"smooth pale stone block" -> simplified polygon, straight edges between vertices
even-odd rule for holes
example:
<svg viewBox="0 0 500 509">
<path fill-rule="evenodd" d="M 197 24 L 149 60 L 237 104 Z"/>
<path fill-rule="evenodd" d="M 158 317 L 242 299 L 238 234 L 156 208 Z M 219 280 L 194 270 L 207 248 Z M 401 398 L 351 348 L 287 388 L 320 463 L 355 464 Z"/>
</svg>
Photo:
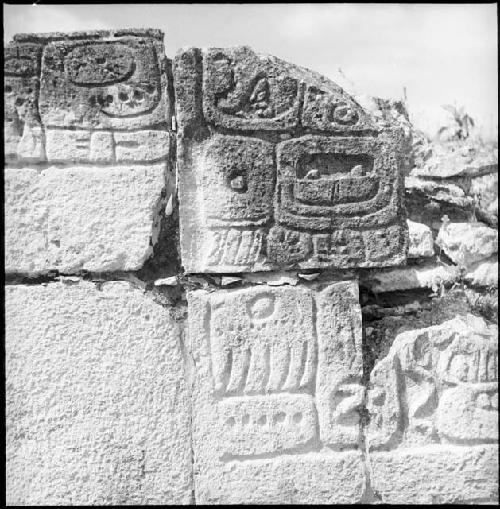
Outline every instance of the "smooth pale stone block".
<svg viewBox="0 0 500 509">
<path fill-rule="evenodd" d="M 6 496 L 8 505 L 52 505 L 189 504 L 192 496 L 189 400 L 181 351 L 179 326 L 170 318 L 168 310 L 155 303 L 149 295 L 125 282 L 105 282 L 100 289 L 91 282 L 74 282 L 50 284 L 6 286 L 6 332 L 5 351 L 6 381 Z"/>
<path fill-rule="evenodd" d="M 5 223 L 6 229 L 5 258 L 6 272 L 41 272 L 53 269 L 63 272 L 73 272 L 79 270 L 97 271 L 138 270 L 152 253 L 152 247 L 157 239 L 159 224 L 159 211 L 163 202 L 162 191 L 166 188 L 169 195 L 171 185 L 164 164 L 137 167 L 132 165 L 106 168 L 93 167 L 51 168 L 41 171 L 29 169 L 5 169 Z"/>
<path fill-rule="evenodd" d="M 373 489 L 381 498 L 381 503 L 396 504 L 414 504 L 477 503 L 481 504 L 498 502 L 498 444 L 493 445 L 453 446 L 443 446 L 437 445 L 370 454 L 371 484 Z"/>
</svg>

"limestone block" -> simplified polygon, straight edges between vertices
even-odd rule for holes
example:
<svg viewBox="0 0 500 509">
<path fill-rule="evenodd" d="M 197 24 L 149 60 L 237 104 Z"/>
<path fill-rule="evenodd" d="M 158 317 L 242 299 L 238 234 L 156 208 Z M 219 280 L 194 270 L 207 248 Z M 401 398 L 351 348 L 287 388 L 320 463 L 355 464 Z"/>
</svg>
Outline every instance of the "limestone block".
<svg viewBox="0 0 500 509">
<path fill-rule="evenodd" d="M 471 445 L 466 447 L 449 445 L 444 447 L 438 446 L 429 446 L 406 449 L 395 452 L 378 452 L 370 455 L 372 473 L 371 480 L 373 487 L 381 498 L 382 503 L 391 504 L 445 504 L 462 503 L 495 504 L 498 500 L 498 445 Z"/>
<path fill-rule="evenodd" d="M 407 503 L 441 501 L 470 502 L 479 499 L 484 500 L 498 498 L 498 327 L 474 315 L 457 316 L 453 319 L 427 328 L 403 332 L 397 336 L 387 356 L 377 363 L 371 374 L 367 405 L 370 415 L 367 439 L 372 476 L 371 483 L 374 490 L 382 493 L 383 501 Z"/>
<path fill-rule="evenodd" d="M 146 130 L 129 132 L 125 131 L 117 132 L 104 131 L 72 130 L 47 128 L 46 133 L 46 139 L 47 161 L 52 162 L 79 163 L 93 162 L 98 163 L 134 163 L 139 162 L 152 163 L 167 158 L 169 153 L 170 135 L 168 131 L 154 130 Z"/>
<path fill-rule="evenodd" d="M 42 60 L 39 108 L 42 121 L 46 127 L 92 129 L 143 129 L 159 124 L 165 124 L 170 118 L 170 101 L 167 90 L 166 61 L 162 40 L 163 36 L 160 31 L 143 30 L 139 31 L 105 31 L 85 34 L 73 33 L 62 37 L 57 34 L 38 34 L 34 37 L 44 40 Z"/>
<path fill-rule="evenodd" d="M 45 160 L 44 141 L 43 131 L 41 127 L 38 108 L 38 100 L 40 84 L 40 61 L 42 49 L 42 44 L 31 41 L 24 42 L 11 42 L 4 49 L 4 123 L 5 153 L 7 160 L 21 160 L 37 162 Z"/>
<path fill-rule="evenodd" d="M 446 254 L 456 263 L 461 266 L 467 267 L 478 261 L 485 259 L 498 252 L 498 231 L 481 223 L 449 223 L 443 225 L 440 230 L 436 241 Z"/>
<path fill-rule="evenodd" d="M 361 346 L 361 318 L 357 282 L 346 281 L 309 288 L 297 286 L 265 287 L 261 286 L 214 292 L 195 290 L 188 293 L 189 325 L 189 344 L 194 366 L 193 401 L 193 444 L 197 503 L 296 503 L 316 501 L 320 503 L 353 502 L 360 500 L 363 492 L 364 475 L 360 445 L 360 422 L 359 409 L 363 401 Z"/>
<path fill-rule="evenodd" d="M 181 249 L 184 268 L 188 272 L 247 272 L 286 269 L 370 267 L 405 263 L 408 239 L 403 205 L 403 179 L 400 171 L 403 157 L 403 132 L 399 129 L 380 129 L 363 108 L 336 84 L 318 74 L 266 55 L 258 55 L 247 47 L 234 48 L 184 49 L 179 52 L 174 63 L 174 80 L 178 128 L 177 145 L 179 185 Z M 303 112 L 299 111 L 300 101 L 304 101 Z"/>
<path fill-rule="evenodd" d="M 169 141 L 167 132 L 171 122 L 171 101 L 167 73 L 167 60 L 164 54 L 163 35 L 159 30 L 139 29 L 68 33 L 32 34 L 19 34 L 4 49 L 4 72 L 5 102 L 4 127 L 7 161 L 54 162 L 92 163 L 135 162 L 152 162 L 167 156 Z M 116 128 L 117 140 L 112 136 Z"/>
<path fill-rule="evenodd" d="M 31 169 L 5 169 L 5 267 L 7 272 L 41 272 L 53 269 L 63 272 L 73 272 L 78 270 L 99 271 L 126 270 L 138 270 L 152 253 L 152 246 L 156 243 L 159 227 L 159 209 L 163 202 L 162 191 L 171 192 L 171 185 L 165 165 L 158 164 L 148 166 L 100 167 L 74 167 L 70 169 L 49 168 L 42 171 Z"/>
<path fill-rule="evenodd" d="M 375 293 L 379 293 L 414 289 L 425 288 L 431 289 L 435 292 L 442 285 L 449 286 L 458 281 L 460 277 L 460 269 L 454 266 L 427 264 L 427 265 L 389 269 L 371 274 L 365 277 L 363 283 Z"/>
<path fill-rule="evenodd" d="M 498 148 L 494 148 L 480 141 L 474 140 L 471 136 L 468 140 L 456 140 L 444 142 L 439 141 L 429 144 L 427 148 L 429 152 L 428 156 L 421 166 L 415 167 L 411 172 L 413 176 L 427 177 L 440 179 L 456 177 L 474 177 L 491 173 L 498 172 Z"/>
<path fill-rule="evenodd" d="M 409 220 L 407 220 L 409 231 L 409 249 L 408 256 L 409 258 L 432 257 L 434 254 L 434 242 L 431 228 L 421 223 L 417 223 Z"/>
<path fill-rule="evenodd" d="M 470 266 L 464 277 L 467 282 L 474 286 L 494 287 L 498 288 L 498 256 L 495 255 L 487 259 L 480 261 Z"/>
<path fill-rule="evenodd" d="M 6 286 L 5 374 L 6 380 L 6 505 L 55 505 L 186 504 L 191 501 L 192 485 L 191 473 L 189 401 L 180 346 L 180 329 L 167 312 L 141 290 L 132 288 L 128 282 L 105 282 L 99 290 L 92 282 L 75 282 L 71 284 L 55 283 L 33 286 Z"/>
</svg>

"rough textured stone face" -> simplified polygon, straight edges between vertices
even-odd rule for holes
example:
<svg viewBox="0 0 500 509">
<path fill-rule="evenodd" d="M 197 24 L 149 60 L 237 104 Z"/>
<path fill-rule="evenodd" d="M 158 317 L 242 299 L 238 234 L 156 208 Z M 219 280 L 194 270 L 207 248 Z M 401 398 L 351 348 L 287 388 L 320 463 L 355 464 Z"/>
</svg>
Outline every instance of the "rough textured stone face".
<svg viewBox="0 0 500 509">
<path fill-rule="evenodd" d="M 437 237 L 436 241 L 443 250 L 454 262 L 463 267 L 467 267 L 477 262 L 485 259 L 498 252 L 498 230 L 488 227 L 481 223 L 449 223 L 442 226 Z"/>
<path fill-rule="evenodd" d="M 65 34 L 20 34 L 4 49 L 6 105 L 4 118 L 7 156 L 9 160 L 43 162 L 83 162 L 118 163 L 136 161 L 150 162 L 166 157 L 169 144 L 168 128 L 171 118 L 171 99 L 169 95 L 167 76 L 168 63 L 164 53 L 162 32 L 156 30 L 116 30 Z"/>
<path fill-rule="evenodd" d="M 432 327 L 402 333 L 395 340 L 387 356 L 376 365 L 371 375 L 367 406 L 370 413 L 370 422 L 367 432 L 372 488 L 380 493 L 384 502 L 418 503 L 487 500 L 498 496 L 498 328 L 473 315 L 465 315 Z"/>
<path fill-rule="evenodd" d="M 203 50 L 191 48 L 179 52 L 174 62 L 174 78 L 178 127 L 178 157 L 182 259 L 186 272 L 236 272 L 290 268 L 339 268 L 395 265 L 405 263 L 408 237 L 402 202 L 403 182 L 401 174 L 403 131 L 393 128 L 381 129 L 361 107 L 336 84 L 317 74 L 266 55 L 257 55 L 249 47 L 224 49 L 214 48 Z"/>
<path fill-rule="evenodd" d="M 104 169 L 97 167 L 50 168 L 41 171 L 33 169 L 5 169 L 5 266 L 7 272 L 42 272 L 52 269 L 67 273 L 83 270 L 93 271 L 138 270 L 151 254 L 159 229 L 159 210 L 164 202 L 162 195 L 166 179 L 165 165 L 116 167 Z"/>
<path fill-rule="evenodd" d="M 364 476 L 360 446 L 360 423 L 359 408 L 363 400 L 361 349 L 361 321 L 357 282 L 339 282 L 320 288 L 290 287 L 261 287 L 212 293 L 199 289 L 188 294 L 189 314 L 189 341 L 195 369 L 193 391 L 193 441 L 197 503 L 292 503 L 311 502 L 336 503 L 359 500 L 363 494 Z"/>
<path fill-rule="evenodd" d="M 140 290 L 132 288 L 128 282 L 107 282 L 99 289 L 91 282 L 80 282 L 76 284 L 20 285 L 6 287 L 6 500 L 8 505 L 55 505 L 188 504 L 192 498 L 189 415 L 189 403 L 180 345 L 180 329 L 169 317 L 168 312 Z"/>
</svg>

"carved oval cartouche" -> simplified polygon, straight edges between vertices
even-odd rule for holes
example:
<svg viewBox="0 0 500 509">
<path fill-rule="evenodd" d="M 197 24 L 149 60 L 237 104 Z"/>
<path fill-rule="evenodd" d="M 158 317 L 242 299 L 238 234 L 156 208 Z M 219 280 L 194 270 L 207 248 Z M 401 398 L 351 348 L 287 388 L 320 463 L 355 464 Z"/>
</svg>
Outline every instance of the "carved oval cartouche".
<svg viewBox="0 0 500 509">
<path fill-rule="evenodd" d="M 131 49 L 125 45 L 115 42 L 78 46 L 65 57 L 65 68 L 68 74 L 70 81 L 77 85 L 84 86 L 98 86 L 107 85 L 125 80 L 132 75 L 134 68 L 134 57 Z"/>
</svg>

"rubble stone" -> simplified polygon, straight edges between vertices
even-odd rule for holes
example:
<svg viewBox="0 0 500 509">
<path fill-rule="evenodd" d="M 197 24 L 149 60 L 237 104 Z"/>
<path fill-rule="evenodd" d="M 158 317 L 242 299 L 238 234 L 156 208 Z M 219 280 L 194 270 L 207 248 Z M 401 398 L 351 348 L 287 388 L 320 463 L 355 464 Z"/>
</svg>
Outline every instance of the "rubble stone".
<svg viewBox="0 0 500 509">
<path fill-rule="evenodd" d="M 432 230 L 426 225 L 408 220 L 409 236 L 409 248 L 408 257 L 411 258 L 430 257 L 434 255 L 434 244 Z"/>
<path fill-rule="evenodd" d="M 387 356 L 378 362 L 371 373 L 367 407 L 370 414 L 370 421 L 367 431 L 372 488 L 382 494 L 382 501 L 387 503 L 468 502 L 498 497 L 498 327 L 472 315 L 466 315 L 426 328 L 404 332 L 397 336 Z"/>
<path fill-rule="evenodd" d="M 486 226 L 481 223 L 444 223 L 440 230 L 436 242 L 451 259 L 456 263 L 461 266 L 467 267 L 474 263 L 487 258 L 498 252 L 498 231 Z"/>
</svg>

